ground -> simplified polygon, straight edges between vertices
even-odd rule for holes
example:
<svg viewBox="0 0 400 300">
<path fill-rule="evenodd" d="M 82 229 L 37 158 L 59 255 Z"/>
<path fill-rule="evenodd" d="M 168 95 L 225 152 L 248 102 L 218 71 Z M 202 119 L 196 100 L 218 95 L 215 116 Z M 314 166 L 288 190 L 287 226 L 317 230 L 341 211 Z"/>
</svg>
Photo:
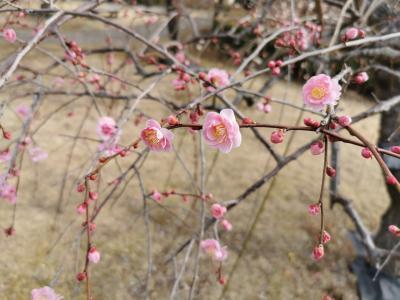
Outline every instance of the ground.
<svg viewBox="0 0 400 300">
<path fill-rule="evenodd" d="M 355 256 L 347 233 L 353 226 L 339 206 L 327 211 L 327 229 L 333 238 L 326 250 L 326 256 L 321 262 L 315 263 L 310 256 L 319 227 L 319 219 L 307 214 L 307 205 L 316 201 L 320 185 L 322 156 L 316 157 L 307 152 L 277 175 L 273 185 L 267 184 L 229 213 L 228 218 L 234 226 L 233 231 L 222 235 L 222 240 L 229 248 L 229 258 L 223 269 L 229 277 L 229 284 L 222 297 L 223 287 L 216 283 L 213 266 L 207 257 L 201 256 L 199 299 L 321 299 L 326 292 L 338 299 L 357 299 L 355 278 L 347 268 Z M 75 275 L 82 269 L 85 243 L 85 237 L 79 234 L 83 217 L 76 214 L 75 208 L 83 199 L 75 191 L 75 183 L 85 174 L 98 145 L 95 128 L 99 114 L 92 107 L 86 119 L 85 114 L 91 98 L 83 98 L 54 113 L 34 136 L 34 142 L 49 152 L 49 159 L 34 165 L 26 156 L 23 163 L 16 215 L 16 235 L 12 237 L 0 236 L 0 294 L 11 300 L 27 299 L 31 289 L 50 284 L 67 299 L 84 299 L 84 286 L 76 282 Z M 93 292 L 96 299 L 134 299 L 142 289 L 147 267 L 146 252 L 146 237 L 142 212 L 143 204 L 137 179 L 133 179 L 127 186 L 123 194 L 105 207 L 98 218 L 94 242 L 102 254 L 101 262 L 91 268 Z M 150 299 L 165 299 L 170 292 L 173 281 L 173 264 L 165 264 L 165 259 L 198 228 L 199 203 L 191 200 L 187 204 L 178 198 L 168 198 L 160 205 L 149 200 L 154 262 Z M 250 131 L 243 130 L 243 142 L 241 147 L 224 156 L 206 146 L 207 192 L 214 194 L 214 201 L 223 202 L 235 198 L 274 165 L 270 155 L 254 138 Z M 342 144 L 341 164 L 342 168 L 341 192 L 352 200 L 369 228 L 376 230 L 381 215 L 389 203 L 380 170 L 376 161 L 362 159 L 359 148 Z M 193 193 L 193 186 L 188 175 L 174 153 L 150 153 L 141 170 L 146 191 L 172 189 Z M 198 138 L 187 130 L 176 130 L 174 144 L 194 179 L 198 182 Z M 273 113 L 265 114 L 244 106 L 239 106 L 243 113 L 260 122 L 280 122 L 294 125 L 299 117 L 299 111 L 273 103 Z M 21 125 L 13 110 L 18 104 L 31 102 L 30 98 L 20 96 L 26 91 L 22 88 L 2 93 L 2 98 L 11 101 L 0 122 L 17 136 Z M 109 165 L 101 176 L 100 201 L 112 187 L 107 184 L 135 159 L 136 153 Z M 280 81 L 275 84 L 267 95 L 301 104 L 301 86 Z M 31 132 L 71 97 L 46 96 L 31 127 Z M 346 114 L 354 115 L 375 104 L 348 90 L 341 101 L 341 107 Z M 69 167 L 61 213 L 55 213 L 72 143 L 80 123 L 85 117 L 85 121 Z M 154 92 L 179 102 L 188 100 L 189 94 L 172 92 L 171 77 L 163 79 Z M 157 103 L 144 99 L 138 106 L 138 110 L 159 119 L 169 113 Z M 373 141 L 377 140 L 379 116 L 359 123 L 355 126 Z M 249 226 L 266 197 L 262 213 L 233 274 L 231 270 L 249 230 Z M 136 138 L 144 123 L 134 126 L 132 117 L 123 129 L 122 141 L 125 145 Z M 121 101 L 112 104 L 107 100 L 99 103 L 102 112 L 117 117 L 125 103 Z M 9 225 L 13 210 L 9 203 L 0 201 L 0 224 L 3 229 Z M 313 132 L 296 133 L 288 149 L 289 153 L 315 136 Z M 190 263 L 181 284 L 180 299 L 186 299 L 194 268 Z M 22 64 L 42 65 L 42 54 L 33 51 Z M 211 60 L 209 56 L 196 57 L 195 60 L 208 66 L 230 67 Z M 128 70 L 124 75 L 126 80 L 135 81 L 135 77 Z M 282 154 L 289 143 L 275 146 Z M 64 88 L 71 91 L 76 88 L 66 81 Z M 272 130 L 264 129 L 261 133 L 268 138 Z M 150 83 L 150 79 L 139 83 L 144 88 Z M 179 268 L 183 258 L 182 253 L 176 261 Z M 101 56 L 90 58 L 99 65 Z M 42 77 L 43 82 L 50 83 L 52 78 Z M 2 149 L 7 145 L 1 140 Z M 259 80 L 253 86 L 261 85 Z M 227 93 L 228 100 L 233 96 Z M 211 230 L 205 236 L 211 236 Z"/>
</svg>

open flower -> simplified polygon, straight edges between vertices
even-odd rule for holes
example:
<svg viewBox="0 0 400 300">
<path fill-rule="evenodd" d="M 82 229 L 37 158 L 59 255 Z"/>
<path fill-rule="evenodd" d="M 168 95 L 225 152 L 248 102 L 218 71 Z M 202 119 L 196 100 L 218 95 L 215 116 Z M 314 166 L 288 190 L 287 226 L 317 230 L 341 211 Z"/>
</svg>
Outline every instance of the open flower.
<svg viewBox="0 0 400 300">
<path fill-rule="evenodd" d="M 59 300 L 63 299 L 63 297 L 55 293 L 55 291 L 51 288 L 47 286 L 44 287 L 31 290 L 31 300 Z"/>
<path fill-rule="evenodd" d="M 48 153 L 40 148 L 41 147 L 33 147 L 29 149 L 29 153 L 30 157 L 33 162 L 38 162 L 44 160 L 48 158 Z"/>
<path fill-rule="evenodd" d="M 310 78 L 303 87 L 303 99 L 305 104 L 315 110 L 318 111 L 322 110 L 326 105 L 335 105 L 341 94 L 341 87 L 337 80 L 333 79 L 327 75 L 323 74 L 319 74 Z"/>
<path fill-rule="evenodd" d="M 217 203 L 216 203 L 211 206 L 211 212 L 212 216 L 216 219 L 222 219 L 227 210 L 226 207 L 223 206 Z"/>
<path fill-rule="evenodd" d="M 97 128 L 96 129 L 97 133 L 102 140 L 106 141 L 108 140 L 116 134 L 118 130 L 116 124 L 115 120 L 110 117 L 107 116 L 100 118 L 97 124 Z"/>
<path fill-rule="evenodd" d="M 14 30 L 15 29 L 9 28 L 7 28 L 3 30 L 3 36 L 5 40 L 11 43 L 14 43 L 16 40 L 16 34 Z"/>
<path fill-rule="evenodd" d="M 141 133 L 141 138 L 144 142 L 150 149 L 150 150 L 154 151 L 163 152 L 170 151 L 172 148 L 173 133 L 169 130 L 161 127 L 159 123 L 155 119 L 151 119 L 146 122 L 146 128 L 143 129 Z"/>
<path fill-rule="evenodd" d="M 207 80 L 212 83 L 212 84 L 218 88 L 223 87 L 229 84 L 230 82 L 228 73 L 224 70 L 213 68 L 214 69 L 210 69 L 207 75 Z M 209 91 L 214 91 L 215 89 L 214 87 L 210 86 L 206 89 Z"/>
<path fill-rule="evenodd" d="M 210 112 L 206 115 L 203 127 L 203 135 L 207 144 L 212 147 L 220 150 L 221 152 L 226 153 L 230 152 L 234 148 L 239 147 L 241 143 L 241 134 L 232 109 L 223 109 L 219 114 L 215 112 Z"/>
<path fill-rule="evenodd" d="M 227 246 L 222 247 L 218 241 L 214 239 L 206 239 L 208 240 L 203 240 L 200 245 L 202 250 L 204 251 L 215 260 L 220 262 L 225 260 L 227 258 L 228 254 L 226 247 Z"/>
</svg>

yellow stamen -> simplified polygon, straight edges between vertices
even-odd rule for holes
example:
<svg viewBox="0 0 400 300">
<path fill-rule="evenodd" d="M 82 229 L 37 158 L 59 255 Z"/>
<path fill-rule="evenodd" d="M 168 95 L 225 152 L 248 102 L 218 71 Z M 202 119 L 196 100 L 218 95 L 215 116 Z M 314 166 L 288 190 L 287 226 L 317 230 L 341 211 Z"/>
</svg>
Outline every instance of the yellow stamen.
<svg viewBox="0 0 400 300">
<path fill-rule="evenodd" d="M 157 131 L 152 129 L 149 129 L 144 132 L 145 138 L 145 139 L 149 144 L 154 145 L 158 144 L 160 141 L 157 136 Z"/>
<path fill-rule="evenodd" d="M 311 93 L 311 97 L 317 100 L 321 100 L 326 94 L 325 89 L 322 87 L 314 87 L 313 89 L 312 87 Z"/>
<path fill-rule="evenodd" d="M 217 138 L 224 138 L 226 135 L 226 129 L 224 125 L 222 124 L 217 124 L 219 125 L 214 126 L 214 136 Z"/>
</svg>

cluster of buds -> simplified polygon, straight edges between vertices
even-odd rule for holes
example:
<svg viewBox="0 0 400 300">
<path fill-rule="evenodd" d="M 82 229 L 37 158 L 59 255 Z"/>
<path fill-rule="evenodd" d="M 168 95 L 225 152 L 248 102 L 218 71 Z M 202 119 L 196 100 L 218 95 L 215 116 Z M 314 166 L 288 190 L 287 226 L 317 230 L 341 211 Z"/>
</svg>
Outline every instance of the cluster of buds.
<svg viewBox="0 0 400 300">
<path fill-rule="evenodd" d="M 233 230 L 232 229 L 232 224 L 225 218 L 224 217 L 227 211 L 227 208 L 217 203 L 214 203 L 211 207 L 210 211 L 213 218 L 214 218 L 223 226 L 224 230 L 229 231 Z"/>
<path fill-rule="evenodd" d="M 256 104 L 256 108 L 260 111 L 265 112 L 263 113 L 268 113 L 272 111 L 272 106 L 270 104 L 271 99 L 268 97 L 264 97 L 264 100 Z"/>
<path fill-rule="evenodd" d="M 311 22 L 307 22 L 305 25 L 300 27 L 299 29 L 288 31 L 282 34 L 275 42 L 275 47 L 288 48 L 291 54 L 296 53 L 300 51 L 304 51 L 309 48 L 313 44 L 320 44 L 321 26 Z M 291 22 L 284 22 L 284 26 L 288 27 L 291 26 Z M 300 26 L 300 21 L 296 19 L 295 24 Z"/>
<path fill-rule="evenodd" d="M 87 66 L 85 62 L 84 61 L 84 54 L 82 50 L 75 41 L 66 41 L 66 45 L 68 49 L 65 53 L 65 59 L 75 65 L 81 65 L 81 66 L 86 68 Z"/>
<path fill-rule="evenodd" d="M 178 77 L 172 81 L 172 84 L 175 90 L 178 91 L 182 91 L 187 89 L 188 88 L 188 84 L 192 81 L 191 77 L 187 73 L 180 69 L 177 69 Z"/>
<path fill-rule="evenodd" d="M 89 191 L 88 194 L 88 198 L 83 201 L 82 203 L 77 206 L 76 211 L 79 214 L 84 214 L 88 208 L 90 204 L 98 199 L 98 193 L 93 191 Z M 83 183 L 79 183 L 77 186 L 77 192 L 81 193 L 85 191 L 86 189 L 85 185 Z M 91 179 L 91 180 L 95 180 L 97 177 L 94 177 L 95 179 Z M 91 176 L 93 177 L 93 173 Z"/>
<path fill-rule="evenodd" d="M 342 37 L 342 41 L 345 42 L 353 40 L 360 38 L 365 38 L 366 34 L 364 30 L 353 27 L 349 28 L 348 28 L 345 33 Z"/>
<path fill-rule="evenodd" d="M 282 66 L 283 62 L 282 60 L 275 60 L 277 61 L 272 60 L 267 63 L 268 68 L 271 69 L 272 73 L 273 76 L 277 76 L 280 75 L 281 71 L 280 67 Z"/>
</svg>

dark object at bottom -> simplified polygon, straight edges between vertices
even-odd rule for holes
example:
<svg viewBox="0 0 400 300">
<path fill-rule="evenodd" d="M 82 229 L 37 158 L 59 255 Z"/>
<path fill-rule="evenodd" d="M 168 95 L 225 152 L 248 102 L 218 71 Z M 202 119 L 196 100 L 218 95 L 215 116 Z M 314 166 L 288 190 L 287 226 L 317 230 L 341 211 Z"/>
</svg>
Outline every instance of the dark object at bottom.
<svg viewBox="0 0 400 300">
<path fill-rule="evenodd" d="M 359 256 L 354 261 L 351 266 L 352 270 L 357 277 L 358 281 L 358 292 L 361 300 L 400 300 L 400 278 L 395 278 L 383 273 L 380 273 L 376 280 L 372 281 L 377 269 L 369 265 L 364 258 Z"/>
</svg>

